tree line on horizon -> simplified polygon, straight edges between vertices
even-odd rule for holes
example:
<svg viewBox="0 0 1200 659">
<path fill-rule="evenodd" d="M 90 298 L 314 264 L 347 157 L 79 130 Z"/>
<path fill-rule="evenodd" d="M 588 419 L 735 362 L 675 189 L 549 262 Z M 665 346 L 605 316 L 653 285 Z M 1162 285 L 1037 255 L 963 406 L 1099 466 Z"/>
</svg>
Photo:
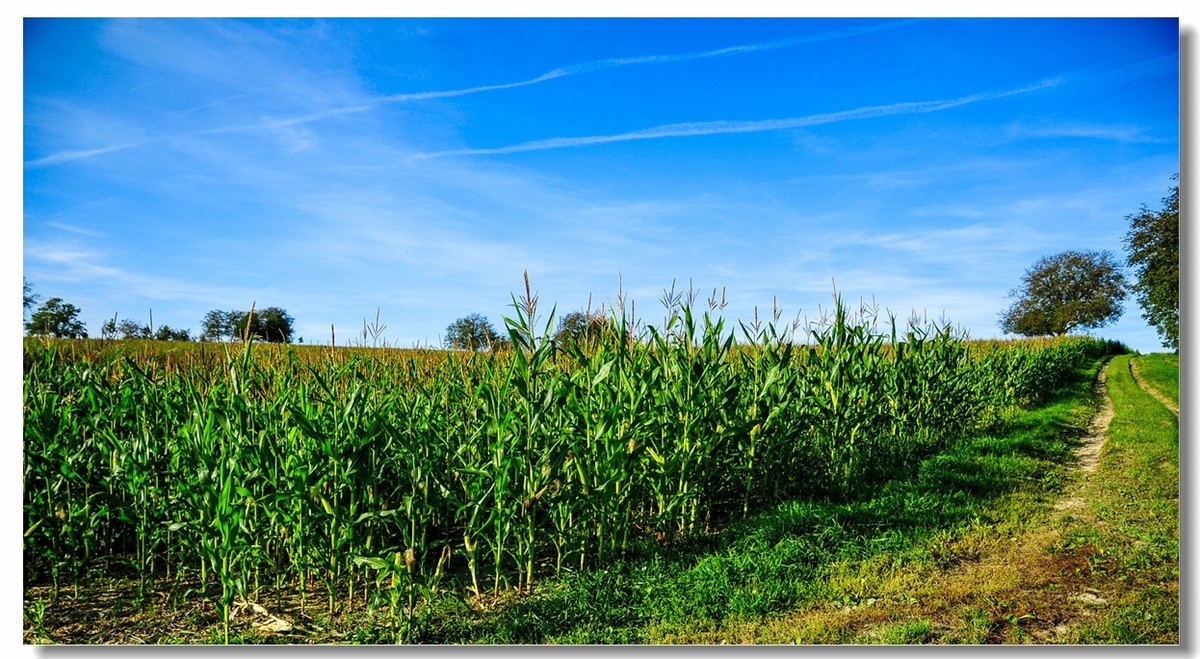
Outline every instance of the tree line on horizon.
<svg viewBox="0 0 1200 659">
<path fill-rule="evenodd" d="M 154 328 L 152 311 L 150 322 L 145 324 L 128 318 L 118 321 L 116 315 L 101 326 L 101 339 L 150 339 L 164 341 L 211 341 L 255 339 L 261 341 L 290 344 L 294 333 L 294 318 L 280 307 L 268 307 L 261 310 L 210 310 L 201 322 L 201 332 L 193 336 L 189 329 L 176 329 L 164 324 Z M 58 338 L 88 338 L 86 327 L 78 318 L 80 311 L 76 306 L 53 296 L 39 307 L 25 323 L 25 329 L 32 336 L 48 336 Z M 25 313 L 40 300 L 40 295 L 33 293 L 31 282 L 23 280 Z"/>
<path fill-rule="evenodd" d="M 999 326 L 1004 332 L 1024 336 L 1055 336 L 1107 326 L 1122 317 L 1124 299 L 1132 292 L 1143 309 L 1142 317 L 1156 330 L 1164 347 L 1178 351 L 1179 331 L 1179 305 L 1178 284 L 1179 254 L 1178 173 L 1171 178 L 1176 182 L 1157 211 L 1143 205 L 1138 213 L 1125 216 L 1131 227 L 1123 240 L 1127 254 L 1126 263 L 1134 275 L 1131 283 L 1122 272 L 1122 265 L 1110 251 L 1071 250 L 1039 259 L 1022 275 L 1022 286 L 1008 293 L 1015 301 L 999 315 Z M 134 338 L 185 341 L 255 340 L 279 343 L 292 342 L 294 319 L 281 307 L 268 307 L 258 311 L 210 310 L 201 322 L 201 332 L 193 338 L 189 330 L 143 324 L 131 319 L 106 321 L 101 329 L 102 338 Z M 80 309 L 58 297 L 52 297 L 34 311 L 24 326 L 29 335 L 65 338 L 89 338 L 84 323 L 78 319 Z M 472 313 L 448 324 L 442 346 L 457 350 L 502 350 L 510 347 L 510 340 L 479 313 Z M 553 339 L 560 344 L 598 333 L 604 325 L 603 313 L 573 311 L 561 317 Z M 25 314 L 40 300 L 28 280 L 23 280 Z"/>
</svg>

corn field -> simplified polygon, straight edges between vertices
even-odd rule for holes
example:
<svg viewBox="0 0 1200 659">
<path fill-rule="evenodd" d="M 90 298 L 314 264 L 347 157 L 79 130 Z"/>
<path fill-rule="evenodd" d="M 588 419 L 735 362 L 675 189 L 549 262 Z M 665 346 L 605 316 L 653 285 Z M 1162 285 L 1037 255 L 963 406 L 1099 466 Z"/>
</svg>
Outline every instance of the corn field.
<svg viewBox="0 0 1200 659">
<path fill-rule="evenodd" d="M 78 593 L 92 570 L 122 565 L 149 587 L 155 581 L 193 584 L 191 596 L 209 599 L 223 617 L 227 641 L 231 606 L 239 599 L 265 602 L 288 593 L 330 613 L 364 607 L 382 614 L 402 642 L 424 606 L 447 590 L 478 596 L 524 591 L 564 570 L 601 567 L 637 541 L 673 542 L 795 497 L 858 497 L 914 469 L 920 460 L 1054 390 L 1109 347 L 1089 338 L 974 344 L 937 325 L 876 328 L 869 318 L 851 316 L 839 302 L 831 320 L 796 336 L 771 324 L 728 331 L 722 320 L 684 304 L 672 305 L 662 327 L 638 326 L 613 309 L 599 334 L 566 346 L 547 339 L 551 326 L 536 327 L 533 306 L 514 302 L 515 319 L 505 319 L 513 348 L 505 353 L 200 344 L 168 350 L 141 343 L 26 340 L 24 347 L 24 566 L 26 583 L 43 582 Z"/>
</svg>

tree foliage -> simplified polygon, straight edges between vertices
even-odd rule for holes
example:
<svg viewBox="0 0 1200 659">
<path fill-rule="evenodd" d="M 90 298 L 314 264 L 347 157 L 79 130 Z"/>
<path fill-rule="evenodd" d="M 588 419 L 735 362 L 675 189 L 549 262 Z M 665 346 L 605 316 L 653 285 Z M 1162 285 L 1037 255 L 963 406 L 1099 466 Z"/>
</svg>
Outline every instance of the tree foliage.
<svg viewBox="0 0 1200 659">
<path fill-rule="evenodd" d="M 150 327 L 131 319 L 124 319 L 116 326 L 116 332 L 123 339 L 147 339 L 151 338 L 152 334 Z"/>
<path fill-rule="evenodd" d="M 191 341 L 190 331 L 186 329 L 174 329 L 166 325 L 162 325 L 154 332 L 154 339 L 161 341 Z"/>
<path fill-rule="evenodd" d="M 231 314 L 236 314 L 241 312 L 217 310 L 210 310 L 201 322 L 200 338 L 204 340 L 217 341 L 233 338 L 235 333 L 236 319 L 231 318 Z"/>
<path fill-rule="evenodd" d="M 276 343 L 290 343 L 293 335 L 293 324 L 294 320 L 284 309 L 277 307 L 269 307 L 254 312 L 251 322 L 251 331 L 254 337 L 260 340 Z M 238 324 L 239 331 L 245 333 L 247 319 L 243 318 Z"/>
<path fill-rule="evenodd" d="M 599 340 L 606 326 L 603 314 L 580 311 L 573 311 L 560 318 L 557 329 L 554 335 L 554 341 L 560 346 L 566 346 L 572 343 L 579 344 Z"/>
<path fill-rule="evenodd" d="M 279 343 L 290 343 L 294 332 L 294 318 L 283 309 L 278 307 L 268 307 L 261 310 L 254 311 L 252 315 L 247 311 L 232 310 L 228 311 L 218 310 L 209 311 L 201 323 L 200 338 L 204 340 L 241 340 L 247 337 L 252 337 L 256 340 Z"/>
<path fill-rule="evenodd" d="M 23 313 L 27 313 L 35 303 L 36 304 L 40 299 L 40 295 L 36 294 L 32 292 L 33 285 L 23 278 Z"/>
<path fill-rule="evenodd" d="M 1113 255 L 1106 251 L 1069 251 L 1041 258 L 1028 269 L 1023 277 L 1024 287 L 1010 291 L 1009 296 L 1017 300 L 1000 316 L 1000 326 L 1005 332 L 1027 336 L 1064 335 L 1075 330 L 1101 327 L 1116 321 L 1123 312 L 1121 304 L 1126 295 L 1126 282 Z"/>
<path fill-rule="evenodd" d="M 162 341 L 191 341 L 190 331 L 186 329 L 174 329 L 166 325 L 159 326 L 156 330 L 152 330 L 150 326 L 131 319 L 123 319 L 118 323 L 115 317 L 106 321 L 101 328 L 101 336 L 105 338 L 136 339 L 152 339 Z"/>
<path fill-rule="evenodd" d="M 458 319 L 447 326 L 444 341 L 444 346 L 457 350 L 468 350 L 497 349 L 507 345 L 507 340 L 499 334 L 488 320 L 477 312 Z"/>
<path fill-rule="evenodd" d="M 1179 191 L 1176 184 L 1162 201 L 1162 210 L 1152 211 L 1143 205 L 1140 212 L 1126 217 L 1130 224 L 1130 229 L 1124 240 L 1128 257 L 1128 264 L 1134 271 L 1136 280 L 1131 286 L 1143 311 L 1143 318 L 1156 329 L 1165 347 L 1178 350 L 1179 329 Z"/>
<path fill-rule="evenodd" d="M 88 338 L 85 326 L 78 318 L 80 310 L 72 304 L 64 302 L 61 298 L 52 297 L 36 311 L 32 315 L 30 320 L 24 324 L 30 335 L 49 336 L 63 338 Z"/>
</svg>

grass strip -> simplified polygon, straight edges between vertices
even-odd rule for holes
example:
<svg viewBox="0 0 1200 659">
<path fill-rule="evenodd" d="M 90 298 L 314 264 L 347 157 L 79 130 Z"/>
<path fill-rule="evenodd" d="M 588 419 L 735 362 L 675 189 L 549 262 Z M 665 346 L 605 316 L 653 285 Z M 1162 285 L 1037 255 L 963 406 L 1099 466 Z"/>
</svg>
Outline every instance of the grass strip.
<svg viewBox="0 0 1200 659">
<path fill-rule="evenodd" d="M 1173 402 L 1177 412 L 1179 397 L 1179 356 L 1175 353 L 1153 353 L 1133 357 L 1131 361 L 1137 377 L 1143 386 Z"/>
<path fill-rule="evenodd" d="M 1062 531 L 1062 549 L 1087 558 L 1086 572 L 1096 584 L 1095 599 L 1105 603 L 1081 627 L 1076 638 L 1080 643 L 1178 644 L 1179 604 L 1179 477 L 1178 466 L 1179 432 L 1177 417 L 1135 384 L 1128 367 L 1129 355 L 1115 358 L 1108 369 L 1110 394 L 1115 410 L 1098 476 L 1086 482 L 1081 495 L 1091 505 L 1077 517 L 1066 518 Z M 1141 364 L 1160 364 L 1149 371 L 1166 372 L 1173 360 L 1140 357 L 1133 357 Z M 1154 381 L 1172 380 L 1169 376 Z"/>
</svg>

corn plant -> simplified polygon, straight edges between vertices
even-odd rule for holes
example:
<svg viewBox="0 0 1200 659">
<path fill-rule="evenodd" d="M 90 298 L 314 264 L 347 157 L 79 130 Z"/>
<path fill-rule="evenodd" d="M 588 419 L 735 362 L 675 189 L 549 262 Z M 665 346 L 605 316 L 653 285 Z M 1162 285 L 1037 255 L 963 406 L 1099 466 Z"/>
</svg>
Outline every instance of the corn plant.
<svg viewBox="0 0 1200 659">
<path fill-rule="evenodd" d="M 946 326 L 917 323 L 883 325 L 865 308 L 854 314 L 837 299 L 831 317 L 800 335 L 780 326 L 777 308 L 767 323 L 742 324 L 739 342 L 726 328 L 714 293 L 707 313 L 694 308 L 694 295 L 664 294 L 667 312 L 661 328 L 641 325 L 622 295 L 577 343 L 555 344 L 549 337 L 554 312 L 545 323 L 537 318 L 536 297 L 528 285 L 506 322 L 512 350 L 479 352 L 241 345 L 156 346 L 153 342 L 26 341 L 24 348 L 23 540 L 26 580 L 79 586 L 99 560 L 136 567 L 143 590 L 160 575 L 171 578 L 210 599 L 222 615 L 221 639 L 229 640 L 229 610 L 235 599 L 259 597 L 264 577 L 281 601 L 286 592 L 320 592 L 328 614 L 386 605 L 396 641 L 413 639 L 413 625 L 446 576 L 476 596 L 513 587 L 527 593 L 545 573 L 606 566 L 636 542 L 716 532 L 731 519 L 798 497 L 858 497 L 915 468 L 922 458 L 1003 418 L 1008 410 L 1039 400 L 1069 380 L 1080 363 L 1103 355 L 1108 345 L 1089 338 L 970 343 Z"/>
</svg>

